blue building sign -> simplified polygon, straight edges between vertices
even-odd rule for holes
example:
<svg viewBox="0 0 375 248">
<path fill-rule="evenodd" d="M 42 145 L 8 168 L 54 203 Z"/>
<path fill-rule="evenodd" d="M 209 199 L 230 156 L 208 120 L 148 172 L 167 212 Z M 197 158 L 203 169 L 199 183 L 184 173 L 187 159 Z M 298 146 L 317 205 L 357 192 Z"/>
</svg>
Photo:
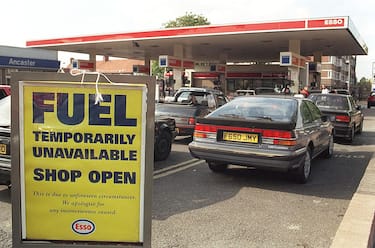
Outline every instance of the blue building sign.
<svg viewBox="0 0 375 248">
<path fill-rule="evenodd" d="M 12 57 L 4 56 L 0 56 L 0 67 L 11 68 L 24 68 L 35 69 L 54 70 L 58 70 L 60 67 L 60 61 L 56 60 L 35 59 L 33 58 Z"/>
<path fill-rule="evenodd" d="M 290 64 L 290 56 L 288 55 L 284 56 L 286 55 L 282 56 L 281 57 L 281 64 Z"/>
<path fill-rule="evenodd" d="M 166 55 L 160 55 L 159 58 L 159 67 L 168 67 L 168 56 Z"/>
</svg>

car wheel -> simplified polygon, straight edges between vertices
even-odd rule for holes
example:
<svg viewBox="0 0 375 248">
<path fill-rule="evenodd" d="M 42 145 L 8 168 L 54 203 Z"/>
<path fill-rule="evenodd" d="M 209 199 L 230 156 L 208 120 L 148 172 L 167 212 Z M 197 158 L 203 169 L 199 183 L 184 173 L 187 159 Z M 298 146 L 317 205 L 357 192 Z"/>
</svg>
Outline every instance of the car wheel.
<svg viewBox="0 0 375 248">
<path fill-rule="evenodd" d="M 208 167 L 209 167 L 211 171 L 216 172 L 223 172 L 228 168 L 228 164 L 224 163 L 209 161 L 207 161 L 208 165 Z"/>
<path fill-rule="evenodd" d="M 323 156 L 326 158 L 328 158 L 332 157 L 334 148 L 334 142 L 333 135 L 331 135 L 329 139 L 329 143 L 327 149 L 323 152 Z"/>
<path fill-rule="evenodd" d="M 297 169 L 296 174 L 296 181 L 303 184 L 307 182 L 310 176 L 311 172 L 311 149 L 309 148 L 308 147 L 304 158 L 299 168 Z"/>
<path fill-rule="evenodd" d="M 166 160 L 168 157 L 171 151 L 172 142 L 172 138 L 171 134 L 167 131 L 162 131 L 158 137 L 155 142 L 154 151 L 154 159 L 155 161 L 159 161 Z"/>
</svg>

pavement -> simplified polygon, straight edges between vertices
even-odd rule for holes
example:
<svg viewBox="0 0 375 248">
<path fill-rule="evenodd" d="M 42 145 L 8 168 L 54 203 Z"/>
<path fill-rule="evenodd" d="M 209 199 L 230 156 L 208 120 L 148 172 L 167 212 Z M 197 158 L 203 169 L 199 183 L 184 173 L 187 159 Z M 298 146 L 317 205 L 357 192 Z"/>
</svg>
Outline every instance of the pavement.
<svg viewBox="0 0 375 248">
<path fill-rule="evenodd" d="M 332 242 L 330 248 L 375 248 L 375 174 L 375 152 L 370 161 L 358 187 L 351 200 L 347 210 Z M 360 104 L 363 108 L 367 106 L 367 102 L 361 102 Z M 371 131 L 375 131 L 375 127 L 370 127 Z"/>
</svg>

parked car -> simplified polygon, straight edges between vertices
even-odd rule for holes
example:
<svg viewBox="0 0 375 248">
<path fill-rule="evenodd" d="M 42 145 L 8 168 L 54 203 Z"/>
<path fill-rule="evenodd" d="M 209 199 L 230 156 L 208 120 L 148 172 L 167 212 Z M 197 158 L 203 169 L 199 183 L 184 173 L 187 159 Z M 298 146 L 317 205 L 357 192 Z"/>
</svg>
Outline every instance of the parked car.
<svg viewBox="0 0 375 248">
<path fill-rule="evenodd" d="M 311 160 L 321 154 L 327 157 L 331 157 L 333 152 L 333 126 L 310 99 L 281 95 L 257 95 L 252 97 L 238 97 L 205 117 L 197 119 L 193 140 L 189 145 L 189 150 L 192 156 L 206 161 L 210 169 L 215 172 L 221 172 L 227 169 L 229 164 L 266 169 L 278 170 L 293 173 L 298 182 L 306 183 L 310 177 L 311 167 Z"/>
<path fill-rule="evenodd" d="M 344 138 L 351 142 L 353 141 L 356 133 L 361 133 L 363 128 L 364 116 L 359 105 L 356 105 L 355 101 L 351 95 L 341 94 L 312 94 L 308 97 L 318 106 L 322 113 L 328 116 L 334 127 L 334 137 Z"/>
<path fill-rule="evenodd" d="M 278 94 L 281 92 L 276 91 L 276 89 L 269 87 L 259 87 L 255 89 L 255 93 L 256 95 L 273 94 Z"/>
<path fill-rule="evenodd" d="M 345 89 L 333 89 L 329 92 L 331 93 L 340 94 L 350 95 L 350 94 L 349 90 Z"/>
<path fill-rule="evenodd" d="M 372 108 L 370 107 L 375 106 L 375 91 L 372 91 L 368 97 L 367 100 L 367 108 Z"/>
<path fill-rule="evenodd" d="M 176 136 L 175 124 L 175 120 L 170 118 L 165 118 L 163 119 L 155 119 L 155 128 L 154 149 L 154 159 L 155 161 L 159 161 L 166 160 L 168 157 L 171 151 L 173 141 Z"/>
<path fill-rule="evenodd" d="M 0 100 L 0 185 L 11 185 L 11 180 L 10 176 L 11 172 L 11 149 L 10 145 L 11 133 L 11 96 L 8 96 Z M 174 119 L 166 118 L 161 119 L 155 119 L 155 127 L 154 150 L 154 160 L 157 161 L 166 160 L 170 154 L 173 141 L 176 135 L 175 127 L 175 123 Z"/>
<path fill-rule="evenodd" d="M 244 90 L 236 90 L 235 94 L 236 98 L 238 96 L 249 96 L 257 94 L 255 92 L 255 90 L 246 90 L 242 89 Z"/>
<path fill-rule="evenodd" d="M 197 116 L 198 117 L 203 117 L 217 108 L 225 104 L 230 100 L 220 91 L 216 90 L 201 88 L 190 88 L 184 87 L 177 91 L 172 101 L 163 103 L 157 103 L 155 107 L 155 114 L 156 118 L 170 118 L 175 119 L 177 135 L 184 136 L 192 136 L 193 134 Z"/>
<path fill-rule="evenodd" d="M 0 99 L 4 98 L 5 97 L 10 95 L 11 93 L 11 89 L 10 85 L 0 85 Z"/>
<path fill-rule="evenodd" d="M 322 93 L 322 90 L 320 89 L 313 88 L 315 89 L 310 89 L 309 92 L 309 94 L 318 94 Z"/>
<path fill-rule="evenodd" d="M 10 95 L 0 99 L 0 184 L 10 185 L 11 163 L 11 156 L 10 158 L 11 150 L 10 144 L 11 139 L 10 137 L 11 113 L 10 108 L 11 104 L 10 99 L 11 99 Z"/>
</svg>

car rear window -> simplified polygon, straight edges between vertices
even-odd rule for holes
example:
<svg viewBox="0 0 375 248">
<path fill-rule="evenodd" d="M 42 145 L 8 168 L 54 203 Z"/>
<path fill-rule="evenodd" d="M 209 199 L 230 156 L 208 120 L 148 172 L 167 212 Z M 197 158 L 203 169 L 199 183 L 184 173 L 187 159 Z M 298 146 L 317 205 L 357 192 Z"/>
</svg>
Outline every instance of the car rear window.
<svg viewBox="0 0 375 248">
<path fill-rule="evenodd" d="M 330 109 L 341 110 L 348 110 L 349 108 L 349 106 L 347 98 L 339 95 L 331 94 L 326 94 L 324 95 L 315 95 L 311 97 L 311 100 L 315 102 L 316 105 L 320 108 Z"/>
<path fill-rule="evenodd" d="M 292 120 L 296 113 L 297 105 L 297 100 L 288 98 L 254 97 L 238 97 L 213 112 L 209 115 L 210 117 L 227 118 L 234 118 L 251 120 L 258 119 L 262 119 L 274 121 L 282 121 L 288 122 Z"/>
<path fill-rule="evenodd" d="M 182 103 L 190 103 L 192 102 L 192 98 L 194 98 L 195 104 L 204 105 L 208 106 L 208 93 L 202 92 L 189 92 L 185 91 L 187 92 L 182 92 L 177 98 L 177 102 Z"/>
</svg>

